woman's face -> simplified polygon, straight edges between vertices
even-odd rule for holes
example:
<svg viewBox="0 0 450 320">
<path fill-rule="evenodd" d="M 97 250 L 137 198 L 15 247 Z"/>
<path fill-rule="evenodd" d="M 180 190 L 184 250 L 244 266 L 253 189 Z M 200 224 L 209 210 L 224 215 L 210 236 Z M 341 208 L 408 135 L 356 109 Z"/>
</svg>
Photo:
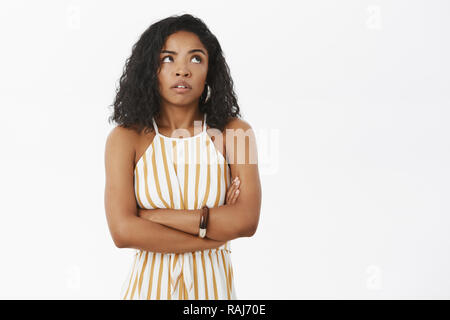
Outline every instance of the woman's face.
<svg viewBox="0 0 450 320">
<path fill-rule="evenodd" d="M 205 83 L 208 70 L 208 53 L 196 34 L 185 31 L 178 31 L 168 37 L 164 45 L 160 54 L 160 68 L 158 74 L 158 78 L 160 94 L 163 102 L 178 105 L 186 105 L 194 103 L 198 105 L 198 101 L 205 88 Z M 179 80 L 184 80 L 190 88 L 186 89 L 175 89 L 174 87 Z"/>
</svg>

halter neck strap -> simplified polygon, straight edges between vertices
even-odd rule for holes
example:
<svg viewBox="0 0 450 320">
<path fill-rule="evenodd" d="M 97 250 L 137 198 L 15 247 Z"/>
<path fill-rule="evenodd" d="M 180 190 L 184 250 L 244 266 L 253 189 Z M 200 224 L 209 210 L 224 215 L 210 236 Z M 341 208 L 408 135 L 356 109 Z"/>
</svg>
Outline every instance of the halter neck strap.
<svg viewBox="0 0 450 320">
<path fill-rule="evenodd" d="M 153 126 L 156 134 L 159 135 L 159 133 L 158 128 L 154 119 L 154 117 L 152 117 Z"/>
<path fill-rule="evenodd" d="M 206 132 L 206 113 L 204 113 L 203 125 L 203 129 L 202 132 Z"/>
</svg>

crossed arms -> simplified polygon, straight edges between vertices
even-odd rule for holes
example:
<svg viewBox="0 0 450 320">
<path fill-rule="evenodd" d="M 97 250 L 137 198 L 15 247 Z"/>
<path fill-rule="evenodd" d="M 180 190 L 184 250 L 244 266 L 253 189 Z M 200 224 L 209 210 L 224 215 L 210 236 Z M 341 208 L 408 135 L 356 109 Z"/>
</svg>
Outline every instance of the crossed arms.
<svg viewBox="0 0 450 320">
<path fill-rule="evenodd" d="M 244 120 L 234 119 L 226 128 L 237 132 L 246 132 L 249 138 L 245 143 L 244 149 L 238 147 L 239 152 L 234 152 L 235 148 L 227 148 L 227 155 L 229 159 L 232 178 L 238 176 L 240 180 L 240 193 L 235 202 L 216 207 L 210 209 L 206 238 L 197 237 L 201 210 L 152 209 L 148 210 L 137 208 L 134 193 L 133 179 L 135 148 L 129 140 L 135 138 L 135 133 L 128 129 L 117 127 L 112 130 L 107 139 L 105 151 L 105 166 L 106 174 L 105 197 L 105 209 L 109 230 L 116 246 L 120 248 L 133 248 L 156 252 L 189 252 L 219 247 L 227 241 L 240 237 L 250 237 L 256 232 L 261 204 L 261 189 L 257 162 L 250 158 L 256 159 L 256 143 L 250 126 Z M 244 154 L 246 160 L 236 159 Z"/>
</svg>

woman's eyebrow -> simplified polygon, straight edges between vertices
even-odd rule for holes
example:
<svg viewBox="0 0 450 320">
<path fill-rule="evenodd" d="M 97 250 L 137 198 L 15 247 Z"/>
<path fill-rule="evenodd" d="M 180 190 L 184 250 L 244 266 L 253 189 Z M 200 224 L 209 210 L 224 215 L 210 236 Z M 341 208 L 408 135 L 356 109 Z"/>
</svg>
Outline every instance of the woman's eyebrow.
<svg viewBox="0 0 450 320">
<path fill-rule="evenodd" d="M 201 49 L 193 49 L 189 51 L 188 54 L 195 52 L 199 52 L 204 53 L 202 54 L 206 56 L 206 53 Z M 176 55 L 177 53 L 178 52 L 167 50 L 162 50 L 161 53 L 167 53 Z"/>
</svg>

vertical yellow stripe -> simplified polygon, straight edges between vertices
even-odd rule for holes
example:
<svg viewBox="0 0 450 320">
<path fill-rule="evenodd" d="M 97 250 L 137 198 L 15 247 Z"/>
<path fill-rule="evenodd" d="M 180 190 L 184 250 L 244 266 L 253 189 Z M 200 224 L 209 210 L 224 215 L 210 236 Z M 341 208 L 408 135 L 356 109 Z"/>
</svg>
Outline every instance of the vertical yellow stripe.
<svg viewBox="0 0 450 320">
<path fill-rule="evenodd" d="M 228 170 L 228 165 L 226 161 L 224 163 L 224 176 L 225 186 L 227 190 L 229 186 L 228 181 L 229 183 Z"/>
<path fill-rule="evenodd" d="M 139 284 L 138 289 L 139 297 L 141 294 L 141 290 L 143 277 L 145 270 L 148 258 L 148 252 L 145 252 L 145 257 L 141 272 L 139 280 Z"/>
<path fill-rule="evenodd" d="M 144 164 L 144 179 L 145 193 L 147 200 L 153 208 L 156 208 L 156 206 L 153 202 L 150 196 L 148 188 L 148 175 L 147 158 L 146 154 L 145 152 L 143 156 Z"/>
<path fill-rule="evenodd" d="M 137 269 L 136 274 L 135 280 L 133 286 L 131 294 L 130 299 L 133 299 L 135 290 L 136 288 L 137 282 L 139 275 L 139 269 Z M 140 261 L 142 255 L 142 251 L 140 251 L 138 260 Z"/>
<path fill-rule="evenodd" d="M 133 266 L 131 270 L 130 278 L 128 286 L 124 296 L 123 298 L 125 301 L 128 294 L 129 289 L 131 284 L 131 280 L 132 280 L 135 269 L 136 262 L 137 258 L 137 252 L 136 252 L 134 260 Z"/>
<path fill-rule="evenodd" d="M 175 172 L 177 175 L 177 163 L 178 165 L 177 156 L 177 144 L 175 140 L 172 141 L 173 158 L 173 163 Z"/>
<path fill-rule="evenodd" d="M 182 275 L 181 273 L 181 278 L 179 282 L 178 281 L 179 292 L 178 299 L 181 300 L 182 300 L 182 284 L 183 282 Z"/>
<path fill-rule="evenodd" d="M 196 138 L 196 166 L 195 185 L 195 194 L 194 209 L 197 209 L 198 201 L 198 186 L 199 182 L 200 166 L 200 138 Z"/>
<path fill-rule="evenodd" d="M 215 277 L 215 273 L 213 264 L 213 260 L 211 254 L 212 249 L 209 249 L 209 255 L 211 266 L 213 277 L 213 283 L 215 299 L 218 300 L 217 286 Z"/>
<path fill-rule="evenodd" d="M 138 203 L 141 208 L 145 208 L 144 207 L 141 201 L 139 191 L 139 174 L 137 166 L 136 165 L 135 171 L 136 187 L 136 195 Z"/>
<path fill-rule="evenodd" d="M 210 174 L 211 169 L 210 158 L 209 145 L 210 141 L 208 138 L 206 141 L 207 149 L 206 147 L 207 159 L 207 178 L 205 196 L 202 205 L 202 207 L 204 207 L 209 197 L 210 186 L 210 182 L 211 178 L 210 179 L 211 172 Z"/>
<path fill-rule="evenodd" d="M 204 251 L 201 251 L 201 256 L 203 271 L 204 280 L 205 294 L 205 299 L 207 300 L 209 299 L 208 292 L 207 275 L 207 273 L 205 265 L 204 255 Z"/>
<path fill-rule="evenodd" d="M 231 272 L 232 278 L 233 280 L 233 273 L 234 275 L 232 266 L 230 263 Z"/>
<path fill-rule="evenodd" d="M 193 262 L 194 280 L 194 284 L 195 300 L 198 300 L 198 279 L 197 270 L 196 255 L 194 251 L 192 254 L 193 258 Z"/>
<path fill-rule="evenodd" d="M 168 270 L 168 279 L 167 296 L 167 300 L 171 300 L 171 261 L 172 255 L 169 255 Z"/>
<path fill-rule="evenodd" d="M 184 182 L 184 205 L 187 210 L 189 208 L 188 203 L 188 186 L 189 162 L 189 157 L 188 142 L 189 141 L 185 140 L 185 163 Z"/>
<path fill-rule="evenodd" d="M 183 299 L 186 300 L 188 299 L 188 294 L 184 280 L 184 276 L 182 279 L 183 288 L 184 292 L 184 296 Z"/>
<path fill-rule="evenodd" d="M 232 289 L 231 282 L 231 265 L 229 262 L 227 265 L 228 272 L 227 273 L 227 285 L 228 285 L 230 289 L 230 293 Z"/>
<path fill-rule="evenodd" d="M 150 300 L 152 288 L 153 276 L 154 268 L 156 257 L 156 253 L 152 253 L 152 262 L 150 274 L 149 278 L 149 282 L 147 296 L 147 300 Z"/>
<path fill-rule="evenodd" d="M 167 202 L 164 199 L 162 195 L 159 181 L 158 172 L 156 165 L 156 154 L 157 153 L 153 152 L 152 157 L 153 174 L 153 178 L 156 186 L 157 192 L 161 200 L 166 208 L 169 208 L 169 206 Z"/>
<path fill-rule="evenodd" d="M 223 266 L 225 274 L 225 279 L 227 288 L 227 292 L 228 300 L 230 300 L 230 290 L 228 281 L 228 277 L 227 266 L 226 261 L 224 255 L 224 251 L 222 250 L 220 250 L 222 258 Z"/>
<path fill-rule="evenodd" d="M 221 172 L 220 163 L 218 163 L 217 166 L 217 183 L 216 198 L 215 202 L 214 207 L 216 207 L 220 204 L 219 203 L 221 192 Z"/>
<path fill-rule="evenodd" d="M 230 283 L 230 289 L 233 290 L 234 290 L 232 285 L 233 281 L 233 268 L 231 263 L 229 263 L 229 267 Z"/>
<path fill-rule="evenodd" d="M 169 193 L 170 199 L 170 208 L 174 209 L 174 204 L 173 197 L 172 186 L 170 177 L 168 169 L 167 157 L 166 155 L 165 144 L 164 140 L 160 137 L 161 145 L 162 150 L 161 151 L 163 158 L 164 168 L 166 177 L 166 181 Z"/>
<path fill-rule="evenodd" d="M 156 299 L 159 300 L 160 300 L 161 282 L 163 267 L 164 262 L 163 255 L 162 253 L 158 253 L 158 254 L 160 258 L 160 268 L 158 278 L 157 292 L 157 296 Z"/>
</svg>

